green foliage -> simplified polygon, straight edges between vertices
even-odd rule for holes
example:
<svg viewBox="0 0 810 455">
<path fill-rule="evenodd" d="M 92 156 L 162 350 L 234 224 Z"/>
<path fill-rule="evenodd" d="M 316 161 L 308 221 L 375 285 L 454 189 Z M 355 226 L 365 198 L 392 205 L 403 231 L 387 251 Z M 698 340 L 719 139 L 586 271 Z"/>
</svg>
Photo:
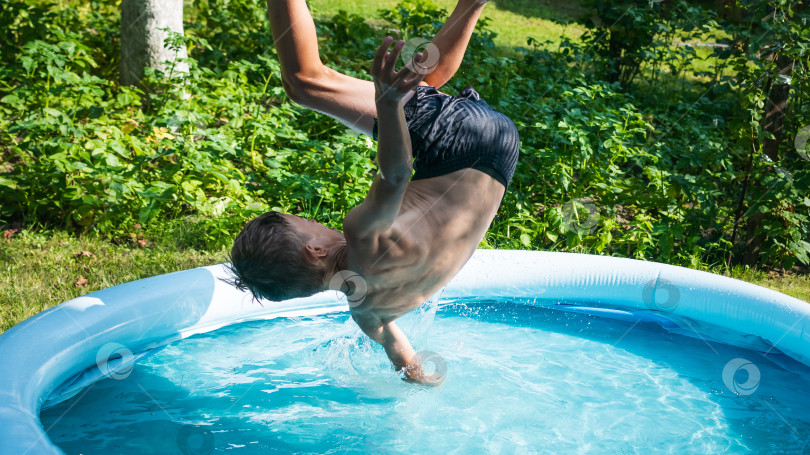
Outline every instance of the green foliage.
<svg viewBox="0 0 810 455">
<path fill-rule="evenodd" d="M 805 25 L 809 16 L 798 1 L 725 2 L 717 11 L 681 1 L 667 2 L 635 2 L 614 3 L 594 2 L 596 20 L 587 21 L 589 30 L 583 38 L 587 48 L 582 62 L 610 81 L 619 82 L 623 92 L 640 96 L 635 104 L 648 115 L 655 129 L 649 137 L 660 141 L 652 153 L 660 158 L 671 184 L 669 206 L 680 199 L 687 216 L 670 220 L 687 230 L 697 229 L 701 236 L 692 251 L 703 250 L 704 261 L 729 263 L 740 262 L 779 265 L 789 268 L 798 262 L 808 264 L 808 215 L 806 195 L 808 191 L 808 161 L 800 158 L 791 141 L 802 126 L 809 124 L 807 74 L 810 33 Z M 764 127 L 765 102 L 777 80 L 778 60 L 785 57 L 795 62 L 793 75 L 794 87 L 789 97 L 778 157 L 766 157 L 763 142 L 775 136 Z M 703 41 L 716 46 L 709 55 L 694 48 Z M 696 70 L 700 66 L 711 70 Z"/>
<path fill-rule="evenodd" d="M 4 52 L 0 97 L 0 223 L 14 221 L 100 234 L 121 243 L 143 236 L 183 247 L 208 250 L 227 245 L 246 220 L 270 208 L 318 218 L 334 228 L 364 198 L 374 171 L 375 144 L 336 121 L 291 103 L 283 91 L 278 61 L 260 0 L 195 0 L 185 36 L 173 36 L 168 44 L 189 48 L 189 74 L 147 72 L 149 92 L 117 85 L 117 8 L 101 3 L 71 11 L 42 0 L 10 3 L 0 14 L 0 52 Z M 553 51 L 532 39 L 513 56 L 498 56 L 486 20 L 479 24 L 457 77 L 441 90 L 450 94 L 471 83 L 493 107 L 511 116 L 521 134 L 521 158 L 509 192 L 483 247 L 538 248 L 627 256 L 697 267 L 735 262 L 746 253 L 743 232 L 756 213 L 765 214 L 758 229 L 767 234 L 758 263 L 785 267 L 809 262 L 810 164 L 786 145 L 780 163 L 769 162 L 750 146 L 764 136 L 759 121 L 767 88 L 761 83 L 774 67 L 758 53 L 732 46 L 706 57 L 715 69 L 705 74 L 694 69 L 698 53 L 691 46 L 672 46 L 675 41 L 717 32 L 736 40 L 743 33 L 720 19 L 720 14 L 678 2 L 664 6 L 643 1 L 627 15 L 611 3 L 596 11 L 616 23 L 594 21 L 583 46 L 564 42 Z M 324 62 L 337 70 L 365 79 L 375 48 L 390 29 L 369 26 L 362 17 L 342 13 L 316 23 Z M 448 14 L 425 0 L 413 0 L 380 13 L 400 38 L 431 38 Z M 783 46 L 798 60 L 796 74 L 807 74 L 806 31 L 795 24 L 802 17 L 796 13 L 780 25 L 780 40 L 805 42 Z M 809 124 L 807 81 L 797 84 L 787 131 Z M 619 66 L 611 68 L 600 32 L 622 37 Z"/>
</svg>

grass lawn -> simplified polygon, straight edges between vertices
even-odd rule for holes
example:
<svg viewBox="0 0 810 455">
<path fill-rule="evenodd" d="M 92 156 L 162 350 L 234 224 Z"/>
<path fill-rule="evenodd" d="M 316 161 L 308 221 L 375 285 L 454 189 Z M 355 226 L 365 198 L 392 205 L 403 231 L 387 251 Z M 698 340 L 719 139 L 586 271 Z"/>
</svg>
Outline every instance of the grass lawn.
<svg viewBox="0 0 810 455">
<path fill-rule="evenodd" d="M 513 53 L 515 47 L 527 47 L 527 38 L 531 37 L 542 43 L 547 42 L 555 50 L 564 36 L 573 42 L 579 42 L 581 36 L 585 31 L 585 27 L 574 21 L 586 15 L 587 10 L 580 5 L 580 1 L 540 0 L 496 0 L 485 6 L 482 17 L 491 20 L 489 28 L 497 34 L 494 40 L 502 54 Z M 378 15 L 379 10 L 392 8 L 401 0 L 309 0 L 308 3 L 314 17 L 330 17 L 340 10 L 344 10 L 351 14 L 357 14 L 368 18 L 367 22 L 374 24 L 382 22 Z M 713 72 L 715 63 L 711 49 L 704 47 L 695 47 L 697 58 L 688 63 L 688 67 L 695 71 Z M 445 9 L 449 15 L 455 7 L 457 0 L 431 0 L 438 6 Z M 715 38 L 704 32 L 702 41 L 713 42 Z M 733 74 L 730 68 L 724 68 L 722 73 L 726 75 Z M 645 72 L 649 72 L 650 68 L 645 68 Z"/>
<path fill-rule="evenodd" d="M 125 245 L 114 245 L 106 241 L 88 238 L 77 239 L 63 232 L 45 233 L 31 233 L 25 231 L 7 240 L 0 240 L 0 333 L 27 318 L 54 305 L 89 292 L 138 279 L 190 268 L 224 262 L 227 251 L 200 251 L 179 247 L 172 243 L 147 243 L 145 247 Z M 749 270 L 733 271 L 731 276 L 773 289 L 810 302 L 810 275 L 777 276 Z"/>
<path fill-rule="evenodd" d="M 78 239 L 63 232 L 32 234 L 27 231 L 6 240 L 0 239 L 0 331 L 4 331 L 25 319 L 63 301 L 100 289 L 142 278 L 200 266 L 224 262 L 225 251 L 204 252 L 180 248 L 172 244 L 155 245 L 147 243 L 145 247 L 119 246 L 103 240 L 86 238 Z"/>
<path fill-rule="evenodd" d="M 531 37 L 541 42 L 548 41 L 558 43 L 562 34 L 573 40 L 578 40 L 585 28 L 578 24 L 562 25 L 566 20 L 570 20 L 582 12 L 578 2 L 567 2 L 556 0 L 498 0 L 485 6 L 482 17 L 491 19 L 490 28 L 498 34 L 494 41 L 499 47 L 510 50 L 516 46 L 527 46 L 527 38 Z M 371 18 L 378 17 L 378 9 L 392 9 L 400 0 L 309 0 L 309 4 L 314 17 L 333 15 L 342 9 L 351 14 L 363 15 Z M 432 0 L 436 5 L 447 10 L 448 15 L 457 4 L 457 0 Z"/>
</svg>

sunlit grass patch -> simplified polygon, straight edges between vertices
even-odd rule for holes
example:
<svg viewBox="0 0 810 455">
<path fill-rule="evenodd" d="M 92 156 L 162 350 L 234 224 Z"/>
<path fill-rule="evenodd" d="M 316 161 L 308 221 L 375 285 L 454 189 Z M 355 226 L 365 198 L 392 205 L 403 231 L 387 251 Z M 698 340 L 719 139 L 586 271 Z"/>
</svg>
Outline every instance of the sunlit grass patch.
<svg viewBox="0 0 810 455">
<path fill-rule="evenodd" d="M 36 233 L 24 231 L 6 240 L 0 240 L 0 331 L 4 331 L 23 320 L 59 303 L 90 292 L 130 281 L 175 271 L 223 262 L 225 257 L 224 251 L 200 251 L 192 249 L 180 249 L 170 243 L 156 244 L 146 239 L 135 239 L 132 244 L 118 245 L 97 238 L 85 237 L 78 239 L 64 232 L 48 232 Z"/>
<path fill-rule="evenodd" d="M 542 43 L 548 41 L 559 44 L 563 35 L 574 41 L 578 41 L 585 28 L 578 24 L 562 24 L 563 20 L 573 18 L 564 12 L 560 12 L 547 2 L 527 2 L 519 0 L 513 0 L 505 6 L 498 2 L 492 2 L 485 6 L 482 18 L 491 19 L 490 28 L 499 35 L 493 40 L 499 47 L 506 50 L 527 45 L 527 39 L 531 37 Z M 330 17 L 342 9 L 351 14 L 358 14 L 369 18 L 372 23 L 380 24 L 378 9 L 393 9 L 399 0 L 382 0 L 378 1 L 358 0 L 311 0 L 309 4 L 315 17 Z M 436 5 L 450 13 L 458 2 L 452 0 L 433 0 Z M 524 7 L 531 8 L 525 14 L 517 13 Z"/>
</svg>

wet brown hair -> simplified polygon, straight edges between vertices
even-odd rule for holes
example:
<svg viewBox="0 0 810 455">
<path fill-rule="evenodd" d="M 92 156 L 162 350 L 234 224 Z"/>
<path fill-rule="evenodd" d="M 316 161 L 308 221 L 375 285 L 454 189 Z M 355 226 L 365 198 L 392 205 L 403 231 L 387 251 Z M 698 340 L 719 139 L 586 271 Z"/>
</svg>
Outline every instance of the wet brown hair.
<svg viewBox="0 0 810 455">
<path fill-rule="evenodd" d="M 319 292 L 323 285 L 324 273 L 305 258 L 305 242 L 297 231 L 277 212 L 267 212 L 248 222 L 236 238 L 229 256 L 230 262 L 226 267 L 233 275 L 233 279 L 227 281 L 238 289 L 250 292 L 255 299 L 263 298 L 274 301 L 278 301 L 298 297 L 305 297 Z"/>
</svg>

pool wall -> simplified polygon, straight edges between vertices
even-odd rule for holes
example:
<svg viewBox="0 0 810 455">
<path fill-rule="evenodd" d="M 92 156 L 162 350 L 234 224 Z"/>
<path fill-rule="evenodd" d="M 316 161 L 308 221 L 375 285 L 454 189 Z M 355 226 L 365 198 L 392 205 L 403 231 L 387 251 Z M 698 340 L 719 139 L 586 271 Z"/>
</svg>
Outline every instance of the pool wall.
<svg viewBox="0 0 810 455">
<path fill-rule="evenodd" d="M 30 318 L 0 335 L 0 454 L 23 454 L 62 453 L 49 439 L 39 420 L 39 410 L 86 391 L 86 385 L 131 367 L 136 360 L 176 340 L 238 322 L 284 316 L 315 314 L 348 310 L 344 300 L 335 292 L 325 292 L 308 298 L 259 303 L 220 280 L 228 275 L 221 264 L 144 279 L 97 291 L 63 303 Z M 478 250 L 442 293 L 442 300 L 477 298 L 513 299 L 527 304 L 558 307 L 569 311 L 581 311 L 619 318 L 656 320 L 666 327 L 704 338 L 703 327 L 711 327 L 711 338 L 756 349 L 780 351 L 810 366 L 810 304 L 762 287 L 721 276 L 664 264 L 611 257 L 562 253 L 495 250 Z"/>
</svg>

